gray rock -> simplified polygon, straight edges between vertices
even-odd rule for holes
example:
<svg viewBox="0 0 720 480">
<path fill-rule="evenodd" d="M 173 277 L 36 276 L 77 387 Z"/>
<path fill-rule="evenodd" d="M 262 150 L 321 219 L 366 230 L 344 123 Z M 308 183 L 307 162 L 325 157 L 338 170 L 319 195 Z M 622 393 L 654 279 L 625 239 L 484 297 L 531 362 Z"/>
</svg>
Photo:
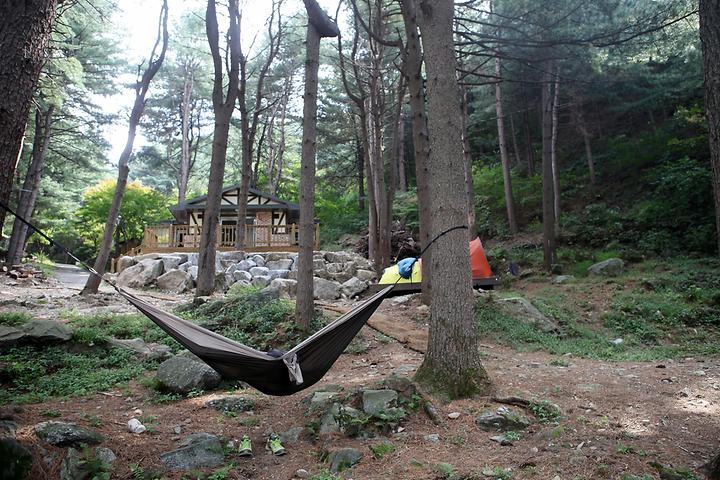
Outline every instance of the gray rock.
<svg viewBox="0 0 720 480">
<path fill-rule="evenodd" d="M 222 445 L 217 436 L 207 433 L 201 432 L 189 436 L 181 442 L 182 448 L 161 454 L 160 459 L 168 468 L 178 470 L 186 470 L 207 467 L 215 467 L 224 463 L 224 457 Z"/>
<path fill-rule="evenodd" d="M 187 272 L 191 277 L 194 281 L 197 281 L 198 272 L 199 268 L 197 265 L 193 265 L 188 268 Z"/>
<path fill-rule="evenodd" d="M 575 278 L 573 275 L 558 275 L 553 279 L 552 283 L 555 284 L 564 284 L 569 282 Z"/>
<path fill-rule="evenodd" d="M 436 444 L 440 442 L 440 438 L 439 434 L 435 433 L 433 434 L 429 434 L 424 436 L 423 438 L 426 442 Z"/>
<path fill-rule="evenodd" d="M 524 298 L 520 297 L 498 299 L 499 303 L 516 316 L 520 320 L 526 323 L 534 326 L 545 332 L 559 331 L 559 327 L 555 321 L 541 313 L 531 302 Z"/>
<path fill-rule="evenodd" d="M 116 461 L 117 457 L 115 453 L 109 448 L 105 447 L 96 447 L 95 452 L 96 458 L 102 462 L 107 465 L 112 465 Z"/>
<path fill-rule="evenodd" d="M 217 372 L 206 364 L 195 360 L 183 354 L 179 354 L 163 362 L 158 369 L 156 379 L 161 386 L 173 392 L 180 393 L 187 393 L 193 390 L 211 390 L 219 385 L 221 378 Z"/>
<path fill-rule="evenodd" d="M 476 418 L 477 425 L 482 429 L 488 431 L 511 431 L 523 430 L 530 425 L 530 420 L 520 412 L 506 408 L 502 408 L 495 412 L 488 411 L 483 413 Z"/>
<path fill-rule="evenodd" d="M 34 431 L 39 438 L 52 445 L 60 447 L 65 447 L 70 446 L 77 447 L 83 444 L 92 445 L 100 443 L 104 440 L 103 435 L 98 432 L 70 423 L 55 421 L 47 421 L 34 426 Z"/>
<path fill-rule="evenodd" d="M 72 338 L 72 333 L 64 324 L 51 320 L 33 320 L 21 326 L 21 328 L 25 334 L 24 340 L 43 344 L 52 343 L 59 343 L 67 341 Z"/>
<path fill-rule="evenodd" d="M 301 469 L 296 470 L 295 475 L 295 477 L 302 479 L 306 479 L 310 477 L 310 473 L 306 470 L 301 468 Z"/>
<path fill-rule="evenodd" d="M 10 420 L 0 420 L 0 438 L 7 437 L 15 437 L 17 431 L 18 425 L 14 421 Z"/>
<path fill-rule="evenodd" d="M 258 266 L 257 267 L 253 267 L 249 270 L 250 274 L 254 277 L 259 276 L 268 276 L 269 272 L 269 269 L 263 266 L 262 267 Z"/>
<path fill-rule="evenodd" d="M 288 277 L 287 276 L 289 275 L 290 271 L 291 270 L 271 269 L 268 274 L 271 280 L 279 278 L 283 279 Z"/>
<path fill-rule="evenodd" d="M 255 406 L 255 402 L 252 398 L 235 395 L 230 395 L 207 401 L 205 405 L 222 412 L 231 412 L 238 413 L 252 411 Z"/>
<path fill-rule="evenodd" d="M 258 276 L 254 276 L 251 282 L 252 285 L 255 286 L 263 288 L 267 286 L 270 282 L 271 279 L 270 276 L 264 275 L 256 275 Z M 254 268 L 258 268 L 260 267 L 256 267 Z"/>
<path fill-rule="evenodd" d="M 118 275 L 117 282 L 118 286 L 133 288 L 141 288 L 151 284 L 154 281 L 163 273 L 163 264 L 162 260 L 146 259 L 124 270 Z"/>
<path fill-rule="evenodd" d="M 246 259 L 241 261 L 236 264 L 237 270 L 248 271 L 252 268 L 257 266 L 256 262 L 250 259 Z"/>
<path fill-rule="evenodd" d="M 353 262 L 353 257 L 349 253 L 341 251 L 336 252 L 326 252 L 324 255 L 325 260 L 329 263 L 338 263 Z"/>
<path fill-rule="evenodd" d="M 267 263 L 282 260 L 289 259 L 289 252 L 269 252 L 264 255 L 265 262 L 268 267 Z"/>
<path fill-rule="evenodd" d="M 59 475 L 60 480 L 82 480 L 88 477 L 88 472 L 84 471 L 83 464 L 83 459 L 80 451 L 74 448 L 69 448 L 61 464 Z"/>
<path fill-rule="evenodd" d="M 218 254 L 221 260 L 228 262 L 235 263 L 245 260 L 246 255 L 245 252 L 236 250 L 236 251 L 221 252 Z"/>
<path fill-rule="evenodd" d="M 143 261 L 150 260 L 157 260 L 161 257 L 159 253 L 147 253 L 149 254 L 145 254 L 139 255 L 134 258 L 136 263 L 139 263 Z"/>
<path fill-rule="evenodd" d="M 26 448 L 14 438 L 0 438 L 0 467 L 0 479 L 7 480 L 23 480 L 27 479 L 33 464 L 33 457 L 30 451 Z"/>
<path fill-rule="evenodd" d="M 310 400 L 308 411 L 310 413 L 325 412 L 339 397 L 339 393 L 330 391 L 331 392 L 315 391 Z"/>
<path fill-rule="evenodd" d="M 252 276 L 248 271 L 244 270 L 235 270 L 232 274 L 233 279 L 237 282 L 240 281 L 251 282 L 252 280 Z"/>
<path fill-rule="evenodd" d="M 287 278 L 287 279 L 296 280 L 297 280 L 298 272 L 297 270 L 292 270 L 288 273 Z"/>
<path fill-rule="evenodd" d="M 120 273 L 124 270 L 136 264 L 137 262 L 135 258 L 128 256 L 121 256 L 118 260 L 116 264 L 116 273 Z"/>
<path fill-rule="evenodd" d="M 221 273 L 216 273 L 215 278 L 215 291 L 218 292 L 225 293 L 234 282 L 232 277 L 224 273 L 224 271 L 219 272 Z"/>
<path fill-rule="evenodd" d="M 354 448 L 344 448 L 330 452 L 328 456 L 328 461 L 330 465 L 329 469 L 333 474 L 350 468 L 359 462 L 363 455 L 363 453 Z"/>
<path fill-rule="evenodd" d="M 182 293 L 193 288 L 193 278 L 187 273 L 177 269 L 169 271 L 157 278 L 157 287 L 163 290 L 175 293 Z"/>
<path fill-rule="evenodd" d="M 624 261 L 618 258 L 613 258 L 597 263 L 589 267 L 587 271 L 589 275 L 608 276 L 615 276 L 621 274 L 624 269 L 625 263 Z"/>
<path fill-rule="evenodd" d="M 409 377 L 393 372 L 387 376 L 383 382 L 383 385 L 387 388 L 396 391 L 400 395 L 406 398 L 409 398 L 417 392 L 417 388 Z"/>
<path fill-rule="evenodd" d="M 3 351 L 12 347 L 19 343 L 25 336 L 25 332 L 19 328 L 8 326 L 0 325 L 0 351 Z"/>
<path fill-rule="evenodd" d="M 340 295 L 340 291 L 341 285 L 337 282 L 327 280 L 322 278 L 314 277 L 314 298 L 322 300 L 333 300 L 337 299 Z"/>
<path fill-rule="evenodd" d="M 188 271 L 192 266 L 193 265 L 189 262 L 184 262 L 186 263 L 183 263 L 178 266 L 178 270 L 185 272 L 189 272 Z"/>
<path fill-rule="evenodd" d="M 494 436 L 490 436 L 489 439 L 494 442 L 498 443 L 502 446 L 511 446 L 514 444 L 503 435 L 496 435 Z"/>
<path fill-rule="evenodd" d="M 198 260 L 199 254 L 197 253 L 188 253 L 187 256 L 187 262 L 192 266 L 198 266 Z"/>
<path fill-rule="evenodd" d="M 417 295 L 418 294 L 409 294 L 407 295 L 397 296 L 393 298 L 390 302 L 393 306 L 402 305 L 406 304 L 413 300 Z"/>
<path fill-rule="evenodd" d="M 368 287 L 367 283 L 361 280 L 356 277 L 352 277 L 342 284 L 341 288 L 342 292 L 346 297 L 351 298 L 365 291 Z"/>
<path fill-rule="evenodd" d="M 265 265 L 265 260 L 263 256 L 258 254 L 251 256 L 250 258 L 257 266 L 264 267 Z"/>
<path fill-rule="evenodd" d="M 271 260 L 269 258 L 265 265 L 268 269 L 273 270 L 290 270 L 293 264 L 293 260 L 288 258 L 281 258 L 283 259 Z"/>
<path fill-rule="evenodd" d="M 313 261 L 313 271 L 316 271 L 325 270 L 325 262 L 323 258 L 314 258 Z M 295 267 L 298 265 L 294 265 Z"/>
<path fill-rule="evenodd" d="M 178 255 L 164 255 L 160 258 L 163 263 L 163 271 L 168 272 L 172 270 L 178 269 L 179 265 L 187 261 L 187 256 L 182 257 Z"/>
<path fill-rule="evenodd" d="M 112 345 L 119 348 L 124 348 L 132 351 L 143 357 L 154 359 L 164 360 L 172 356 L 172 351 L 169 346 L 155 343 L 145 343 L 141 338 L 129 339 L 119 339 L 112 338 L 108 341 Z"/>
<path fill-rule="evenodd" d="M 279 296 L 284 298 L 288 298 L 296 296 L 297 290 L 297 281 L 292 279 L 275 278 L 271 282 L 269 287 L 278 289 Z"/>
<path fill-rule="evenodd" d="M 375 272 L 371 270 L 360 269 L 356 269 L 355 276 L 360 280 L 366 282 L 370 282 L 377 278 L 377 276 Z"/>
<path fill-rule="evenodd" d="M 398 394 L 395 390 L 364 390 L 362 393 L 362 408 L 365 413 L 372 415 L 376 415 L 383 411 L 387 411 L 396 406 Z"/>
<path fill-rule="evenodd" d="M 279 434 L 282 444 L 295 444 L 299 442 L 302 435 L 305 431 L 305 427 L 297 426 L 291 428 L 288 430 Z"/>
</svg>

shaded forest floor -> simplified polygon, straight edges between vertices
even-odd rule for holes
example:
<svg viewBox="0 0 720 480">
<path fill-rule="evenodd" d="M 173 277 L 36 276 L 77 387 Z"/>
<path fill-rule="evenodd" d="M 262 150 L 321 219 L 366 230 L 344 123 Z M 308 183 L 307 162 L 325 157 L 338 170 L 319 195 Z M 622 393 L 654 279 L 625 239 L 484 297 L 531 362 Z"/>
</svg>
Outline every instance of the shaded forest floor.
<svg viewBox="0 0 720 480">
<path fill-rule="evenodd" d="M 317 479 L 349 478 L 360 479 L 599 479 L 646 480 L 660 477 L 652 462 L 673 468 L 680 479 L 702 478 L 700 468 L 720 447 L 720 364 L 717 325 L 712 317 L 692 326 L 677 323 L 689 312 L 712 316 L 712 303 L 698 300 L 718 294 L 713 284 L 694 281 L 690 300 L 678 287 L 661 288 L 662 279 L 693 276 L 707 271 L 697 266 L 644 264 L 618 279 L 577 278 L 559 286 L 551 283 L 552 277 L 531 274 L 478 301 L 478 318 L 483 337 L 481 351 L 497 397 L 515 396 L 559 406 L 560 417 L 533 416 L 538 420 L 524 430 L 505 435 L 512 445 L 503 446 L 489 438 L 497 434 L 479 429 L 475 420 L 481 412 L 503 407 L 488 397 L 444 403 L 434 398 L 441 422 L 437 426 L 420 408 L 410 409 L 400 431 L 363 439 L 341 435 L 316 439 L 305 432 L 297 443 L 287 444 L 288 455 L 273 457 L 262 449 L 267 433 L 309 426 L 304 393 L 286 397 L 270 397 L 248 389 L 193 393 L 189 398 L 159 394 L 151 386 L 155 365 L 144 364 L 133 370 L 126 365 L 117 367 L 123 374 L 109 380 L 99 375 L 84 383 L 80 377 L 54 390 L 45 383 L 20 387 L 4 383 L 1 408 L 19 424 L 18 439 L 33 450 L 38 459 L 33 478 L 57 478 L 64 450 L 48 446 L 35 437 L 32 426 L 47 419 L 73 422 L 100 431 L 108 439 L 103 443 L 117 454 L 112 478 L 219 478 L 291 479 L 299 468 L 308 470 Z M 323 380 L 312 390 L 336 383 L 348 389 L 372 386 L 398 369 L 409 373 L 420 365 L 428 311 L 415 299 L 400 304 L 387 299 L 377 314 Z M 133 309 L 111 293 L 83 299 L 73 290 L 45 284 L 17 283 L 1 278 L 1 311 L 25 312 L 34 318 L 53 318 L 68 321 L 101 314 L 117 316 L 117 324 L 131 325 L 154 340 L 155 332 L 127 320 Z M 178 447 L 179 440 L 195 432 L 209 432 L 230 441 L 248 433 L 253 442 L 255 458 L 243 458 L 226 451 L 227 471 L 209 469 L 191 474 L 164 470 L 159 455 Z M 497 298 L 523 295 L 560 325 L 562 331 L 544 334 L 533 330 L 498 305 Z M 352 446 L 365 454 L 356 466 L 336 477 L 324 472 L 323 451 Z M 205 406 L 206 401 L 229 392 L 255 399 L 254 415 L 226 415 Z M 139 408 L 149 431 L 139 435 L 128 433 L 126 425 Z M 161 293 L 142 293 L 166 310 L 178 305 L 177 299 Z M 381 443 L 392 444 L 391 451 L 380 458 L 371 449 Z M 0 354 L 0 368 L 24 362 Z M 61 370 L 47 375 L 62 380 Z M 88 393 L 68 396 L 67 391 Z M 66 355 L 82 355 L 78 349 Z"/>
</svg>

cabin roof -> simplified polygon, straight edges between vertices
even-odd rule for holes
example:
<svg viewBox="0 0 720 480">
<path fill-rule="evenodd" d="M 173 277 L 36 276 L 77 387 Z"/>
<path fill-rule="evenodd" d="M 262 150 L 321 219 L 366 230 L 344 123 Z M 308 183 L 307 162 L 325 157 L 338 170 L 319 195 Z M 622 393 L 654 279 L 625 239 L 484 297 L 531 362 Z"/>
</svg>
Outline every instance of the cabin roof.
<svg viewBox="0 0 720 480">
<path fill-rule="evenodd" d="M 292 210 L 299 211 L 299 205 L 293 202 L 287 201 L 269 193 L 258 190 L 254 188 L 249 188 L 248 193 L 255 196 L 262 197 L 276 203 L 272 205 L 247 205 L 248 210 L 262 210 L 284 208 L 288 210 Z M 201 196 L 195 197 L 169 207 L 172 213 L 190 210 L 195 210 L 200 208 L 204 208 L 204 205 L 199 205 L 207 199 L 207 194 Z M 232 191 L 240 189 L 240 184 L 239 183 L 223 188 L 221 194 L 225 194 Z M 221 210 L 236 209 L 237 205 L 221 205 Z"/>
</svg>

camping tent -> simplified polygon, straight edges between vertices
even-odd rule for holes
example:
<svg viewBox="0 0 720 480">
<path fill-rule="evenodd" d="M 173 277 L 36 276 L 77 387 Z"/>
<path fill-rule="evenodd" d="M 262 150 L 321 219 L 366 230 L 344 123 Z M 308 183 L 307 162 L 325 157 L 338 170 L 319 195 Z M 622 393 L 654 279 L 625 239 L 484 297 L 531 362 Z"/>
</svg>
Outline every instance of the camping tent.
<svg viewBox="0 0 720 480">
<path fill-rule="evenodd" d="M 377 285 L 373 286 L 372 290 L 376 291 L 390 284 L 398 284 L 391 294 L 403 294 L 420 291 L 421 289 L 422 276 L 421 259 L 418 259 L 412 266 L 412 274 L 407 278 L 403 278 L 400 274 L 400 270 L 397 264 L 391 266 L 385 269 L 383 274 Z M 478 238 L 470 242 L 470 256 L 473 284 L 474 288 L 491 289 L 500 283 L 499 277 L 493 275 L 492 271 L 489 265 L 480 239 Z"/>
</svg>

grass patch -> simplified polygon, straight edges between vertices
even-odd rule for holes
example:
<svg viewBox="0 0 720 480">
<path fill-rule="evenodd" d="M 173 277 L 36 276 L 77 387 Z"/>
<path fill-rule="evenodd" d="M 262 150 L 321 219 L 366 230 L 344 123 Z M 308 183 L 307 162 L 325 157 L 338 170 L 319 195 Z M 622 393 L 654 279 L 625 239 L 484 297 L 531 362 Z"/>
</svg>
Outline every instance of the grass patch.
<svg viewBox="0 0 720 480">
<path fill-rule="evenodd" d="M 381 459 L 385 456 L 390 454 L 394 452 L 396 448 L 394 444 L 388 441 L 384 441 L 374 445 L 371 445 L 370 448 L 375 458 Z"/>
<path fill-rule="evenodd" d="M 76 342 L 87 344 L 106 344 L 110 338 L 125 339 L 141 338 L 148 343 L 161 343 L 169 346 L 176 352 L 182 347 L 144 315 L 136 314 L 109 314 L 100 313 L 92 315 L 84 315 L 68 314 L 66 317 L 73 332 L 73 337 Z"/>
<path fill-rule="evenodd" d="M 133 352 L 123 349 L 102 346 L 76 351 L 69 344 L 39 348 L 32 346 L 12 349 L 0 355 L 0 404 L 41 402 L 51 397 L 65 397 L 88 394 L 109 389 L 135 378 L 148 369 L 157 367 L 156 361 L 140 361 Z"/>
<path fill-rule="evenodd" d="M 480 301 L 476 307 L 477 326 L 482 336 L 508 345 L 520 351 L 544 350 L 559 356 L 567 354 L 599 359 L 644 361 L 693 355 L 710 355 L 720 353 L 720 262 L 713 259 L 681 259 L 663 263 L 656 261 L 642 263 L 626 275 L 615 278 L 618 293 L 614 293 L 609 306 L 601 317 L 602 322 L 590 322 L 587 315 L 592 308 L 587 301 L 587 289 L 597 285 L 597 279 L 561 291 L 554 287 L 537 290 L 527 297 L 542 313 L 556 320 L 561 328 L 560 332 L 543 332 L 517 318 L 490 299 Z M 610 341 L 622 337 L 623 343 L 615 345 Z"/>
<path fill-rule="evenodd" d="M 32 320 L 32 316 L 24 312 L 10 311 L 4 311 L 0 313 L 0 325 L 8 326 L 13 327 L 22 325 Z"/>
<path fill-rule="evenodd" d="M 201 325 L 222 335 L 257 349 L 266 351 L 272 348 L 287 349 L 292 348 L 305 337 L 304 333 L 299 329 L 294 316 L 295 306 L 293 302 L 283 299 L 268 298 L 255 288 L 242 289 L 239 294 L 212 301 L 193 309 L 184 308 L 181 314 L 186 318 L 197 321 Z M 322 327 L 328 320 L 321 312 L 317 311 L 311 325 L 311 333 Z"/>
</svg>

